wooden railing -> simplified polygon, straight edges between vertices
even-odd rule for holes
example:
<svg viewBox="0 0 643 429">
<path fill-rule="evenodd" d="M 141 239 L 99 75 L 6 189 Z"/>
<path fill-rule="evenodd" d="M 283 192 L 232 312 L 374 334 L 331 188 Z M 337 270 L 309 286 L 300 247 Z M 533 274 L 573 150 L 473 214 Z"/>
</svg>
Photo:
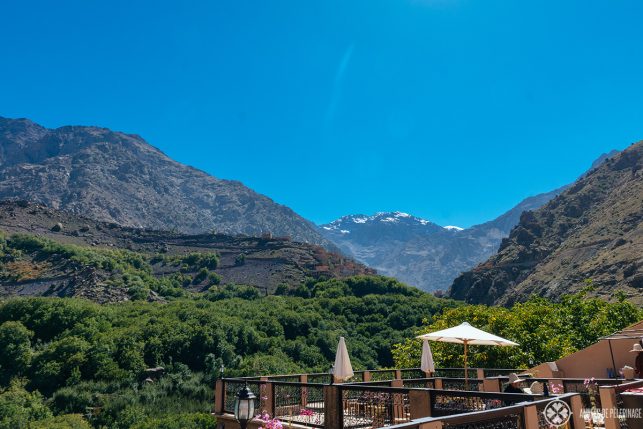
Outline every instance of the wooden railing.
<svg viewBox="0 0 643 429">
<path fill-rule="evenodd" d="M 413 418 L 428 416 L 443 416 L 495 408 L 518 401 L 533 401 L 536 397 L 532 395 L 437 389 L 428 388 L 442 385 L 445 380 L 438 378 L 412 379 L 401 380 L 360 382 L 340 384 L 328 384 L 271 380 L 242 379 L 218 379 L 215 391 L 215 413 L 220 416 L 233 414 L 237 392 L 247 384 L 256 396 L 255 405 L 256 416 L 266 413 L 271 417 L 284 421 L 311 427 L 341 428 L 346 427 L 376 427 L 389 426 L 409 421 Z M 465 386 L 465 379 L 446 379 L 459 381 L 461 386 Z M 477 380 L 467 380 L 472 384 L 479 384 Z"/>
<path fill-rule="evenodd" d="M 561 400 L 567 404 L 573 412 L 568 424 L 570 429 L 584 429 L 584 423 L 575 415 L 579 414 L 580 400 L 577 394 L 569 394 L 543 399 L 536 401 L 505 406 L 500 408 L 480 410 L 454 415 L 438 417 L 433 416 L 413 420 L 409 422 L 391 426 L 388 429 L 523 429 L 549 429 L 551 425 L 538 416 L 545 407 L 554 400 Z"/>
<path fill-rule="evenodd" d="M 332 376 L 328 373 L 312 373 L 310 374 L 306 374 L 307 376 L 307 381 L 311 383 L 319 383 L 326 384 L 330 383 L 331 379 Z"/>
<path fill-rule="evenodd" d="M 411 421 L 412 417 L 423 414 L 435 417 L 452 415 L 498 408 L 520 402 L 531 402 L 539 397 L 535 395 L 465 391 L 372 386 L 366 383 L 336 385 L 338 395 L 339 428 L 364 428 L 389 426 Z"/>
<path fill-rule="evenodd" d="M 506 377 L 501 376 L 482 379 L 469 379 L 448 377 L 404 378 L 417 373 L 411 369 L 403 370 L 360 371 L 350 382 L 330 384 L 330 375 L 325 373 L 284 376 L 240 378 L 218 380 L 215 392 L 215 413 L 222 418 L 232 413 L 237 393 L 246 383 L 257 397 L 255 407 L 257 414 L 263 411 L 284 421 L 311 427 L 326 427 L 330 429 L 349 427 L 391 426 L 431 416 L 432 425 L 446 417 L 462 414 L 466 415 L 483 413 L 487 416 L 503 416 L 503 419 L 482 424 L 481 429 L 493 429 L 498 425 L 512 428 L 514 424 L 524 425 L 525 420 L 517 414 L 487 414 L 491 410 L 502 410 L 514 407 L 515 402 L 525 402 L 524 407 L 532 403 L 536 404 L 534 409 L 528 408 L 529 416 L 541 419 L 540 425 L 547 429 L 542 421 L 542 409 L 548 401 L 541 402 L 542 395 L 512 394 L 501 393 Z M 578 413 L 577 420 L 582 418 L 581 410 L 589 408 L 587 398 L 594 392 L 587 390 L 584 379 L 563 379 L 530 378 L 523 383 L 526 388 L 534 381 L 548 383 L 550 393 L 556 393 L 553 386 L 562 386 L 566 391 L 560 398 L 568 402 Z M 596 408 L 624 408 L 622 392 L 633 387 L 643 387 L 643 380 L 621 384 L 623 380 L 595 379 L 596 384 L 600 386 L 600 394 L 590 402 Z M 626 419 L 619 419 L 617 414 L 612 420 L 605 416 L 605 429 L 628 429 Z M 461 421 L 457 420 L 447 421 L 439 427 L 456 425 Z M 389 380 L 381 380 L 391 376 L 396 378 Z M 577 422 L 578 429 L 582 429 L 582 425 Z M 528 429 L 536 429 L 533 423 Z M 434 429 L 427 426 L 421 429 Z"/>
<path fill-rule="evenodd" d="M 255 394 L 256 398 L 255 403 L 255 409 L 259 412 L 267 407 L 266 400 L 268 396 L 268 390 L 271 387 L 269 383 L 262 381 L 246 379 L 226 379 L 221 381 L 222 388 L 216 393 L 217 397 L 215 400 L 221 398 L 220 401 L 221 409 L 226 413 L 234 413 L 234 404 L 238 393 L 243 387 L 247 385 L 251 391 Z"/>
<path fill-rule="evenodd" d="M 487 368 L 485 369 L 483 368 L 484 373 L 484 377 L 488 377 L 507 376 L 512 373 L 515 373 L 519 374 L 525 371 L 524 369 L 517 369 L 495 368 Z"/>
<path fill-rule="evenodd" d="M 591 383 L 587 383 L 588 379 L 576 378 L 549 378 L 527 377 L 524 382 L 520 383 L 520 388 L 527 388 L 534 382 L 547 383 L 548 388 L 550 393 L 560 394 L 561 393 L 579 393 L 583 402 L 584 408 L 589 409 L 593 408 L 599 410 L 603 408 L 600 397 L 599 390 L 599 386 L 611 386 L 623 383 L 626 380 L 618 379 L 602 378 L 598 379 L 594 378 Z M 497 377 L 502 381 L 506 381 L 507 377 Z"/>
<path fill-rule="evenodd" d="M 413 379 L 422 378 L 428 375 L 419 368 L 404 368 L 400 369 L 392 369 L 360 370 L 354 371 L 354 377 L 349 381 L 353 382 L 368 381 L 380 381 L 398 379 Z M 287 374 L 247 377 L 235 377 L 237 378 L 258 380 L 259 379 L 296 382 L 304 376 L 307 377 L 308 382 L 317 383 L 329 383 L 331 377 L 328 372 L 319 372 L 317 373 Z M 505 376 L 513 372 L 520 373 L 525 370 L 520 369 L 482 368 L 468 368 L 468 374 L 470 379 L 481 379 L 487 377 Z M 455 378 L 464 378 L 464 368 L 437 368 L 432 377 Z"/>
<path fill-rule="evenodd" d="M 400 375 L 402 379 L 411 379 L 424 378 L 427 374 L 419 368 L 406 368 L 400 370 Z"/>
<path fill-rule="evenodd" d="M 222 379 L 217 382 L 217 394 L 223 396 L 219 406 L 220 410 L 219 414 L 225 413 L 234 414 L 234 405 L 238 391 L 247 385 L 255 395 L 255 417 L 266 413 L 272 418 L 277 418 L 283 421 L 302 424 L 311 427 L 324 427 L 325 406 L 324 385 L 316 383 L 305 383 L 282 381 L 268 381 L 241 379 Z"/>
<path fill-rule="evenodd" d="M 272 386 L 272 393 L 271 410 L 266 410 L 271 417 L 277 418 L 282 421 L 300 424 L 311 427 L 324 427 L 325 407 L 324 384 L 281 382 L 269 382 Z"/>
<path fill-rule="evenodd" d="M 626 413 L 631 409 L 629 405 L 625 403 L 623 395 L 627 390 L 643 387 L 643 380 L 636 380 L 632 381 L 627 381 L 617 385 L 609 386 L 600 386 L 599 389 L 602 408 L 609 412 L 604 417 L 604 423 L 605 429 L 628 429 L 630 425 L 629 419 Z M 641 416 L 638 417 L 640 421 Z"/>
<path fill-rule="evenodd" d="M 414 379 L 403 379 L 402 382 L 403 387 L 414 388 L 428 388 L 432 389 L 436 388 L 436 378 L 416 378 Z"/>
<path fill-rule="evenodd" d="M 411 421 L 409 394 L 411 389 L 403 388 L 370 386 L 363 384 L 358 385 L 337 385 L 338 408 L 339 414 L 339 428 L 364 428 L 389 426 L 398 423 Z"/>
<path fill-rule="evenodd" d="M 420 388 L 429 388 L 453 390 L 462 390 L 481 391 L 484 383 L 484 380 L 457 378 L 431 377 L 429 378 L 416 378 L 400 379 L 376 381 L 350 382 L 351 381 L 342 384 L 377 386 L 397 387 Z"/>
<path fill-rule="evenodd" d="M 448 416 L 453 415 L 499 408 L 515 404 L 521 402 L 531 402 L 541 397 L 540 395 L 519 394 L 511 393 L 485 392 L 466 391 L 454 390 L 444 390 L 430 389 L 430 415 L 433 417 Z"/>
</svg>

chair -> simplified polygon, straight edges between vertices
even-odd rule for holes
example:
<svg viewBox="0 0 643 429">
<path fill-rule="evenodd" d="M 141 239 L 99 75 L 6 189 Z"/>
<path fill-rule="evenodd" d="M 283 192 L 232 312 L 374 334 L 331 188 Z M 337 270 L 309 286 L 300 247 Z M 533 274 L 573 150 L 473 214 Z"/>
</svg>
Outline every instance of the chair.
<svg viewBox="0 0 643 429">
<path fill-rule="evenodd" d="M 534 381 L 530 386 L 529 390 L 531 391 L 531 394 L 543 394 L 544 392 L 544 390 L 543 383 L 536 381 Z"/>
</svg>

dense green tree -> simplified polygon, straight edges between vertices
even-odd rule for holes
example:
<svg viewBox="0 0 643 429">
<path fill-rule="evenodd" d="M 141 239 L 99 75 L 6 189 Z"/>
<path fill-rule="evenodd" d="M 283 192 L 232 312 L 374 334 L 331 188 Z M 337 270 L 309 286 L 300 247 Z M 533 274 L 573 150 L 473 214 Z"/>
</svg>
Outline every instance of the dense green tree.
<svg viewBox="0 0 643 429">
<path fill-rule="evenodd" d="M 11 377 L 22 376 L 27 369 L 32 357 L 31 340 L 34 334 L 30 331 L 21 323 L 17 321 L 8 321 L 0 324 L 0 383 L 6 384 Z"/>
<path fill-rule="evenodd" d="M 59 339 L 48 344 L 47 347 L 35 356 L 32 368 L 31 382 L 32 386 L 44 393 L 51 393 L 57 388 L 67 384 L 73 384 L 80 381 L 81 376 L 80 369 L 85 366 L 88 360 L 87 353 L 91 346 L 86 340 L 75 336 L 67 336 Z"/>
<path fill-rule="evenodd" d="M 206 415 L 212 408 L 213 382 L 223 364 L 226 376 L 327 371 L 333 361 L 338 337 L 345 336 L 355 369 L 419 365 L 420 346 L 413 338 L 417 333 L 448 327 L 465 320 L 521 343 L 519 348 L 472 348 L 472 366 L 525 366 L 545 360 L 551 360 L 596 341 L 599 336 L 615 331 L 643 317 L 642 311 L 623 301 L 608 303 L 579 294 L 563 298 L 560 304 L 537 298 L 509 309 L 467 305 L 437 298 L 388 278 L 367 276 L 327 280 L 308 279 L 301 284 L 279 287 L 279 294 L 264 297 L 252 286 L 213 283 L 212 275 L 219 262 L 216 254 L 189 254 L 184 256 L 146 255 L 126 251 L 89 249 L 65 245 L 29 236 L 0 237 L 0 258 L 18 258 L 27 253 L 41 257 L 67 258 L 79 264 L 100 267 L 110 273 L 109 285 L 127 287 L 135 301 L 102 305 L 79 299 L 17 298 L 0 302 L 0 421 L 12 428 L 37 422 L 44 428 L 85 428 L 81 415 L 95 428 L 165 427 L 210 428 L 215 423 Z M 461 366 L 461 346 L 434 344 L 436 360 L 440 366 Z M 159 279 L 151 275 L 151 266 L 165 265 L 184 266 L 186 271 Z M 184 290 L 201 271 L 201 282 L 210 279 L 209 290 L 199 294 Z M 164 366 L 165 376 L 147 381 L 146 368 Z M 151 290 L 167 298 L 165 302 L 146 302 Z"/>
<path fill-rule="evenodd" d="M 28 392 L 24 387 L 23 383 L 18 380 L 14 380 L 6 389 L 0 389 L 0 429 L 26 429 L 29 423 L 35 421 L 47 418 L 52 416 L 51 412 L 44 402 L 44 399 L 40 393 L 36 392 Z"/>
<path fill-rule="evenodd" d="M 577 294 L 566 296 L 559 302 L 555 303 L 543 298 L 533 297 L 528 302 L 516 304 L 511 308 L 467 305 L 455 308 L 428 319 L 425 326 L 417 330 L 416 335 L 447 328 L 467 321 L 475 326 L 519 343 L 519 347 L 504 347 L 470 346 L 469 364 L 474 367 L 489 367 L 526 368 L 542 362 L 552 361 L 594 343 L 601 337 L 612 333 L 628 325 L 643 319 L 643 310 L 624 300 L 612 303 L 596 298 L 588 298 L 585 291 Z M 462 345 L 433 342 L 432 348 L 436 365 L 443 367 L 461 367 L 463 363 Z M 419 340 L 409 338 L 394 347 L 393 353 L 396 366 L 407 367 L 420 365 L 421 345 Z"/>
</svg>

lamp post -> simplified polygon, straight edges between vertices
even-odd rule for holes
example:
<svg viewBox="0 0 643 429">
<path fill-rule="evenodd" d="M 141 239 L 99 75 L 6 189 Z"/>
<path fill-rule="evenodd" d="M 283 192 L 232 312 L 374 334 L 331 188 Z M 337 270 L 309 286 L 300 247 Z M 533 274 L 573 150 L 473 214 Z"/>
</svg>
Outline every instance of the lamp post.
<svg viewBox="0 0 643 429">
<path fill-rule="evenodd" d="M 248 421 L 252 419 L 254 416 L 255 401 L 256 397 L 252 391 L 248 387 L 246 382 L 245 386 L 238 392 L 234 407 L 234 414 L 236 419 L 239 423 L 241 429 L 246 429 Z"/>
</svg>

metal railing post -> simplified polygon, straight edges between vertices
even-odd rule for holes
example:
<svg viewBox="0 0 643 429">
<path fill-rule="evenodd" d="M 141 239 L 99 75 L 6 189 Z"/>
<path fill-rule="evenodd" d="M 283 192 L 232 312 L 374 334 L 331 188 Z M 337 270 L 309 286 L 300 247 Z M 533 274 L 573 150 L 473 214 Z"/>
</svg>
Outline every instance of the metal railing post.
<svg viewBox="0 0 643 429">
<path fill-rule="evenodd" d="M 500 379 L 496 378 L 484 378 L 483 381 L 482 386 L 482 390 L 486 392 L 501 392 L 501 386 Z"/>
<path fill-rule="evenodd" d="M 307 406 L 308 394 L 308 389 L 305 387 L 301 387 L 300 390 L 300 403 L 302 407 L 306 407 Z M 306 374 L 301 374 L 299 378 L 300 378 L 299 382 L 305 385 L 308 381 L 308 375 Z"/>
<path fill-rule="evenodd" d="M 371 372 L 370 370 L 365 370 L 363 373 L 363 381 L 366 382 L 370 382 L 372 377 Z"/>
<path fill-rule="evenodd" d="M 260 377 L 260 381 L 263 382 L 263 390 L 261 384 L 259 390 L 258 395 L 260 398 L 260 403 L 263 402 L 265 409 L 270 415 L 271 417 L 275 417 L 276 407 L 274 393 L 274 383 L 270 382 L 268 377 Z M 262 409 L 258 411 L 263 411 Z M 260 397 L 263 396 L 263 398 Z"/>
<path fill-rule="evenodd" d="M 443 381 L 441 377 L 438 377 L 434 379 L 434 388 L 437 389 L 443 389 Z"/>
<path fill-rule="evenodd" d="M 605 429 L 620 429 L 620 424 L 618 416 L 616 414 L 617 407 L 617 403 L 615 387 L 611 386 L 599 386 L 599 391 L 601 403 L 603 409 L 608 411 L 605 416 Z"/>
<path fill-rule="evenodd" d="M 527 405 L 523 407 L 523 419 L 524 429 L 539 429 L 538 411 L 536 405 Z"/>
<path fill-rule="evenodd" d="M 410 416 L 411 420 L 418 419 L 424 417 L 429 417 L 431 414 L 431 402 L 430 391 L 426 390 L 411 390 L 409 393 L 409 398 Z"/>
<path fill-rule="evenodd" d="M 477 368 L 477 379 L 481 380 L 485 378 L 484 369 L 482 368 Z"/>
<path fill-rule="evenodd" d="M 225 382 L 221 379 L 217 379 L 215 385 L 215 403 L 214 410 L 215 414 L 220 415 L 224 414 L 225 410 L 224 411 L 225 397 Z"/>
<path fill-rule="evenodd" d="M 343 407 L 341 395 L 341 388 L 337 385 L 324 385 L 323 388 L 324 401 L 325 405 L 324 420 L 324 429 L 342 429 L 343 425 Z"/>
<path fill-rule="evenodd" d="M 403 380 L 400 379 L 390 380 L 390 387 L 400 387 L 398 388 L 404 387 Z"/>
<path fill-rule="evenodd" d="M 582 398 L 580 394 L 571 397 L 570 402 L 572 414 L 572 421 L 574 429 L 584 429 L 585 425 L 584 419 L 582 413 L 584 407 L 583 405 Z"/>
</svg>

